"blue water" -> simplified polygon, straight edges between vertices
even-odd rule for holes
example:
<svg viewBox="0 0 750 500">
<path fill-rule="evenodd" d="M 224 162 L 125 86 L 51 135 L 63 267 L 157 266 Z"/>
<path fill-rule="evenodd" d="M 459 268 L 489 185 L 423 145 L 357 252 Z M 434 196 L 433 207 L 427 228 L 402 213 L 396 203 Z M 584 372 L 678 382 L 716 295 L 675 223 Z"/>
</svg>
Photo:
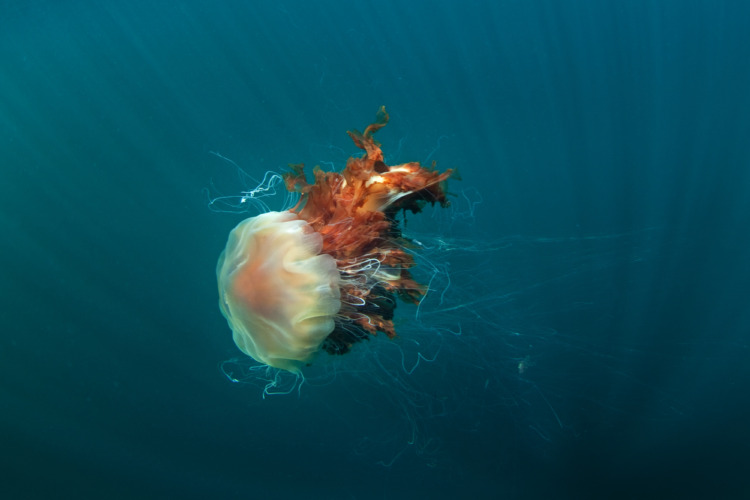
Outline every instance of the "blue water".
<svg viewBox="0 0 750 500">
<path fill-rule="evenodd" d="M 750 7 L 740 2 L 697 0 L 634 1 L 302 2 L 42 1 L 0 1 L 0 475 L 4 498 L 651 498 L 680 497 L 745 498 L 749 495 L 750 267 L 748 259 L 750 216 L 750 33 L 746 28 Z M 214 266 L 230 229 L 253 211 L 220 214 L 209 207 L 211 197 L 239 194 L 267 171 L 283 172 L 289 162 L 339 169 L 356 150 L 344 131 L 371 123 L 380 104 L 388 107 L 392 122 L 377 134 L 389 162 L 430 161 L 461 174 L 449 183 L 453 205 L 407 217 L 406 234 L 416 241 L 420 276 L 431 288 L 420 309 L 401 304 L 397 310 L 398 339 L 375 338 L 343 357 L 319 356 L 302 382 L 283 377 L 275 388 L 291 394 L 262 396 L 272 375 L 258 370 L 237 350 L 218 308 Z M 269 208 L 279 209 L 284 200 L 272 196 Z"/>
</svg>

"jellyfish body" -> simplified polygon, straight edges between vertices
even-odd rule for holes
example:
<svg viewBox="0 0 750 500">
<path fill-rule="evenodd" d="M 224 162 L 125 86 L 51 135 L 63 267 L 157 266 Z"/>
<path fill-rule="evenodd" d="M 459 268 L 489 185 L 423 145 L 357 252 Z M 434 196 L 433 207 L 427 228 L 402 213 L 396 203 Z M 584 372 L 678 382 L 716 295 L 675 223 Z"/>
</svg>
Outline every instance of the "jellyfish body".
<svg viewBox="0 0 750 500">
<path fill-rule="evenodd" d="M 323 238 L 293 212 L 270 212 L 243 221 L 231 231 L 225 251 L 220 256 L 217 268 L 221 309 L 232 329 L 235 343 L 244 353 L 267 365 L 295 372 L 305 363 L 310 361 L 324 340 L 334 329 L 334 316 L 340 309 L 339 275 L 335 261 L 330 255 L 320 254 Z"/>
<path fill-rule="evenodd" d="M 253 359 L 270 366 L 296 372 L 322 349 L 331 354 L 345 354 L 356 343 L 382 332 L 392 339 L 396 334 L 392 320 L 397 298 L 416 304 L 425 295 L 426 289 L 414 280 L 409 270 L 415 263 L 409 240 L 401 235 L 396 216 L 400 210 L 418 213 L 425 203 L 448 205 L 443 184 L 453 171 L 438 172 L 414 162 L 393 166 L 386 165 L 380 147 L 372 135 L 387 123 L 388 115 L 382 106 L 375 121 L 362 132 L 348 132 L 357 147 L 366 151 L 362 157 L 349 159 L 343 172 L 324 172 L 316 167 L 312 185 L 306 181 L 302 165 L 292 166 L 293 171 L 284 176 L 288 190 L 301 194 L 300 201 L 291 211 L 266 213 L 243 221 L 232 232 L 217 267 L 221 309 L 233 331 L 236 345 Z"/>
</svg>

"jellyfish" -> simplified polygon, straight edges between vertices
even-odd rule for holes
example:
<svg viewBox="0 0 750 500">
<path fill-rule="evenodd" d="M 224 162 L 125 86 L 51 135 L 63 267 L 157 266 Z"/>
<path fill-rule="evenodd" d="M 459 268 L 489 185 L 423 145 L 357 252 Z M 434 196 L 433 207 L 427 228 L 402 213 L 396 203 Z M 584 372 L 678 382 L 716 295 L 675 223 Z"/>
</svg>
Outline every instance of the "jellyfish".
<svg viewBox="0 0 750 500">
<path fill-rule="evenodd" d="M 307 183 L 303 164 L 291 165 L 291 171 L 283 176 L 287 190 L 300 194 L 299 202 L 290 210 L 266 213 L 243 220 L 230 232 L 227 244 L 218 261 L 217 274 L 221 311 L 227 320 L 238 348 L 257 362 L 298 374 L 321 350 L 333 355 L 346 354 L 356 344 L 380 333 L 392 339 L 396 336 L 393 319 L 397 300 L 418 304 L 428 290 L 415 280 L 410 270 L 416 265 L 410 240 L 402 234 L 397 217 L 400 212 L 419 213 L 426 203 L 448 206 L 444 182 L 454 173 L 451 169 L 439 173 L 434 163 L 428 168 L 416 162 L 390 166 L 385 163 L 380 145 L 372 135 L 387 124 L 390 115 L 381 106 L 374 122 L 361 133 L 355 130 L 347 132 L 356 146 L 365 151 L 361 157 L 350 157 L 342 172 L 325 172 L 318 167 L 313 170 L 314 182 Z"/>
</svg>

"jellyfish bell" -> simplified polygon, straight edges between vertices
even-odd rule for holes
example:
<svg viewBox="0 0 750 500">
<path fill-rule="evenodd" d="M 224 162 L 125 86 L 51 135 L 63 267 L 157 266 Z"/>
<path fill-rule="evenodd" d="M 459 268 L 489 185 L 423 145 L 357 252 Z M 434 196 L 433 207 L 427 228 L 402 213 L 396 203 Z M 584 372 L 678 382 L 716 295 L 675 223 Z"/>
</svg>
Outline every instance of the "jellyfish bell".
<svg viewBox="0 0 750 500">
<path fill-rule="evenodd" d="M 233 331 L 234 341 L 243 352 L 260 362 L 270 366 L 296 372 L 306 363 L 310 362 L 324 340 L 334 329 L 334 316 L 340 310 L 339 274 L 333 257 L 320 253 L 323 238 L 293 212 L 267 212 L 243 221 L 231 231 L 226 248 L 220 257 L 217 267 L 221 310 Z"/>
<path fill-rule="evenodd" d="M 316 166 L 313 183 L 307 183 L 303 165 L 295 165 L 284 177 L 288 191 L 301 194 L 298 204 L 289 211 L 267 213 L 244 220 L 230 234 L 227 245 L 219 260 L 217 271 L 221 309 L 233 332 L 235 342 L 242 351 L 263 364 L 296 373 L 321 350 L 334 354 L 345 354 L 357 343 L 381 332 L 391 338 L 396 336 L 393 320 L 396 298 L 417 304 L 427 291 L 414 280 L 410 271 L 416 262 L 409 250 L 411 242 L 401 234 L 396 217 L 400 210 L 418 213 L 425 203 L 448 205 L 443 183 L 453 171 L 438 172 L 414 162 L 393 166 L 386 165 L 382 151 L 372 134 L 387 124 L 388 115 L 382 106 L 374 122 L 361 133 L 355 130 L 348 132 L 357 147 L 365 151 L 364 156 L 350 158 L 343 172 L 324 172 Z"/>
</svg>

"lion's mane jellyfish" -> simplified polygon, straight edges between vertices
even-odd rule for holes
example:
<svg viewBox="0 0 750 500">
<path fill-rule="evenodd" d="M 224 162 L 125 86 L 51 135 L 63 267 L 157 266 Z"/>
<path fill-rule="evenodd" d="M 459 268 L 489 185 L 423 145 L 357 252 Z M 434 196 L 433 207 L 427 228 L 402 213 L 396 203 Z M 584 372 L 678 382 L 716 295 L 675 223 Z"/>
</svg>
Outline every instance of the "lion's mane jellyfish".
<svg viewBox="0 0 750 500">
<path fill-rule="evenodd" d="M 375 121 L 362 132 L 348 131 L 357 147 L 365 151 L 362 157 L 349 159 L 343 172 L 325 172 L 316 166 L 312 185 L 306 181 L 302 164 L 292 166 L 292 172 L 284 175 L 287 190 L 300 193 L 300 200 L 292 210 L 267 213 L 244 220 L 230 232 L 227 245 L 219 259 L 217 270 L 221 310 L 233 331 L 234 341 L 243 352 L 263 364 L 297 373 L 322 349 L 331 354 L 347 354 L 354 344 L 380 332 L 391 338 L 396 336 L 393 320 L 396 298 L 418 304 L 427 289 L 414 280 L 410 271 L 416 262 L 409 250 L 411 242 L 401 234 L 397 219 L 399 211 L 418 213 L 426 203 L 448 206 L 444 183 L 453 171 L 440 172 L 414 162 L 391 166 L 386 164 L 379 144 L 372 135 L 387 124 L 389 116 L 381 106 Z"/>
</svg>

